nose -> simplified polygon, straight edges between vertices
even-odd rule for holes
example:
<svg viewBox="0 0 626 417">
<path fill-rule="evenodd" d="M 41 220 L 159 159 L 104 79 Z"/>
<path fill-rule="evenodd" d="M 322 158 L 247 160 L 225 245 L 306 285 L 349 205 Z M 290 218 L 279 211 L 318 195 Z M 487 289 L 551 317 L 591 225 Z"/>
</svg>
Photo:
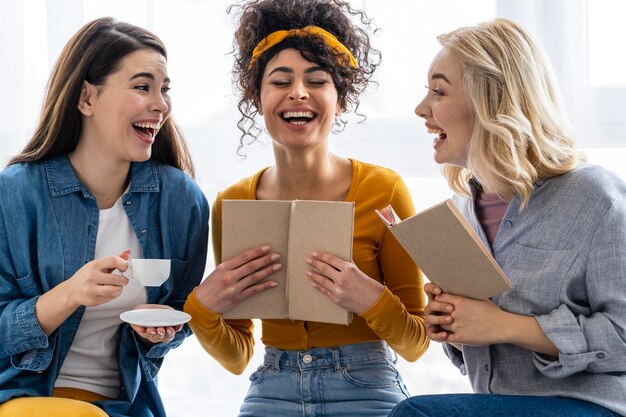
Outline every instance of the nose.
<svg viewBox="0 0 626 417">
<path fill-rule="evenodd" d="M 428 102 L 428 95 L 426 95 L 420 103 L 416 106 L 415 110 L 415 114 L 420 117 L 425 118 L 427 118 L 431 116 L 431 112 L 429 103 Z"/>
<path fill-rule="evenodd" d="M 288 95 L 290 100 L 303 100 L 308 99 L 309 96 L 308 91 L 304 83 L 300 81 L 294 81 Z"/>
<path fill-rule="evenodd" d="M 154 94 L 154 98 L 151 104 L 151 111 L 155 111 L 164 114 L 168 112 L 170 108 L 170 100 L 168 95 L 167 97 L 160 91 Z"/>
</svg>

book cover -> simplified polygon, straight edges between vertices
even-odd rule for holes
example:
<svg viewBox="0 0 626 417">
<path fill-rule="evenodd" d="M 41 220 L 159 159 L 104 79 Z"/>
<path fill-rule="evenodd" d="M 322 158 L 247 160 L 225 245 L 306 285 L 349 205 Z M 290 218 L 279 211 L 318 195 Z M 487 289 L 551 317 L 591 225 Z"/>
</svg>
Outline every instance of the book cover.
<svg viewBox="0 0 626 417">
<path fill-rule="evenodd" d="M 488 249 L 455 206 L 449 199 L 404 220 L 400 221 L 390 205 L 376 213 L 424 273 L 429 280 L 440 287 L 445 292 L 479 300 L 483 300 L 511 289 L 512 285 L 495 260 Z"/>
</svg>

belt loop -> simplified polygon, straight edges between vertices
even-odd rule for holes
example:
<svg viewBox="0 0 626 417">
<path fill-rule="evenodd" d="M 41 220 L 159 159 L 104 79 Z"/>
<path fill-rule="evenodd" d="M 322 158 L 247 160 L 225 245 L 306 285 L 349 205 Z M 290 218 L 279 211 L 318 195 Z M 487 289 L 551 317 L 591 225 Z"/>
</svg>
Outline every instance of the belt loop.
<svg viewBox="0 0 626 417">
<path fill-rule="evenodd" d="M 285 351 L 281 349 L 279 349 L 278 352 L 274 358 L 274 369 L 277 371 L 275 372 L 280 372 L 280 359 Z"/>
<path fill-rule="evenodd" d="M 279 372 L 280 370 L 280 359 L 285 351 L 278 349 L 274 348 L 270 348 L 272 353 L 271 357 L 271 361 L 268 361 L 268 363 L 275 371 Z"/>
<path fill-rule="evenodd" d="M 332 354 L 332 358 L 335 372 L 341 372 L 343 368 L 341 364 L 340 352 L 340 348 L 338 347 L 332 347 L 331 350 Z"/>
</svg>

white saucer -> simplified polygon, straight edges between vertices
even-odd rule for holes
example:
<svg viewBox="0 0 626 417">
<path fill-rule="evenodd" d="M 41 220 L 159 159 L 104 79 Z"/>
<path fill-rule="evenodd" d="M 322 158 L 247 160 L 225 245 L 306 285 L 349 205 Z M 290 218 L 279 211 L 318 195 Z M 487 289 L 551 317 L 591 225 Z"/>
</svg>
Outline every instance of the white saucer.
<svg viewBox="0 0 626 417">
<path fill-rule="evenodd" d="M 128 323 L 144 327 L 161 327 L 174 326 L 186 323 L 192 319 L 190 315 L 182 311 L 166 309 L 139 309 L 137 310 L 130 310 L 119 315 L 120 319 Z"/>
</svg>

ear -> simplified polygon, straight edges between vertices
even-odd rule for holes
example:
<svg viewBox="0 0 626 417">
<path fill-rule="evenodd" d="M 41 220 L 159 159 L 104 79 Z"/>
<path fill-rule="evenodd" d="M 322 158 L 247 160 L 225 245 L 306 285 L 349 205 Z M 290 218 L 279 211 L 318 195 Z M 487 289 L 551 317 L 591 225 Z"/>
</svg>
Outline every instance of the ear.
<svg viewBox="0 0 626 417">
<path fill-rule="evenodd" d="M 344 113 L 345 109 L 342 107 L 340 102 L 337 102 L 337 106 L 335 114 L 336 117 L 340 116 Z"/>
<path fill-rule="evenodd" d="M 261 116 L 263 116 L 263 111 L 260 100 L 259 98 L 255 98 L 254 101 L 254 106 L 255 106 L 257 110 L 257 114 Z"/>
<path fill-rule="evenodd" d="M 79 100 L 78 105 L 78 110 L 85 116 L 92 116 L 94 111 L 94 100 L 97 96 L 97 90 L 95 86 L 84 80 L 83 86 Z"/>
</svg>

